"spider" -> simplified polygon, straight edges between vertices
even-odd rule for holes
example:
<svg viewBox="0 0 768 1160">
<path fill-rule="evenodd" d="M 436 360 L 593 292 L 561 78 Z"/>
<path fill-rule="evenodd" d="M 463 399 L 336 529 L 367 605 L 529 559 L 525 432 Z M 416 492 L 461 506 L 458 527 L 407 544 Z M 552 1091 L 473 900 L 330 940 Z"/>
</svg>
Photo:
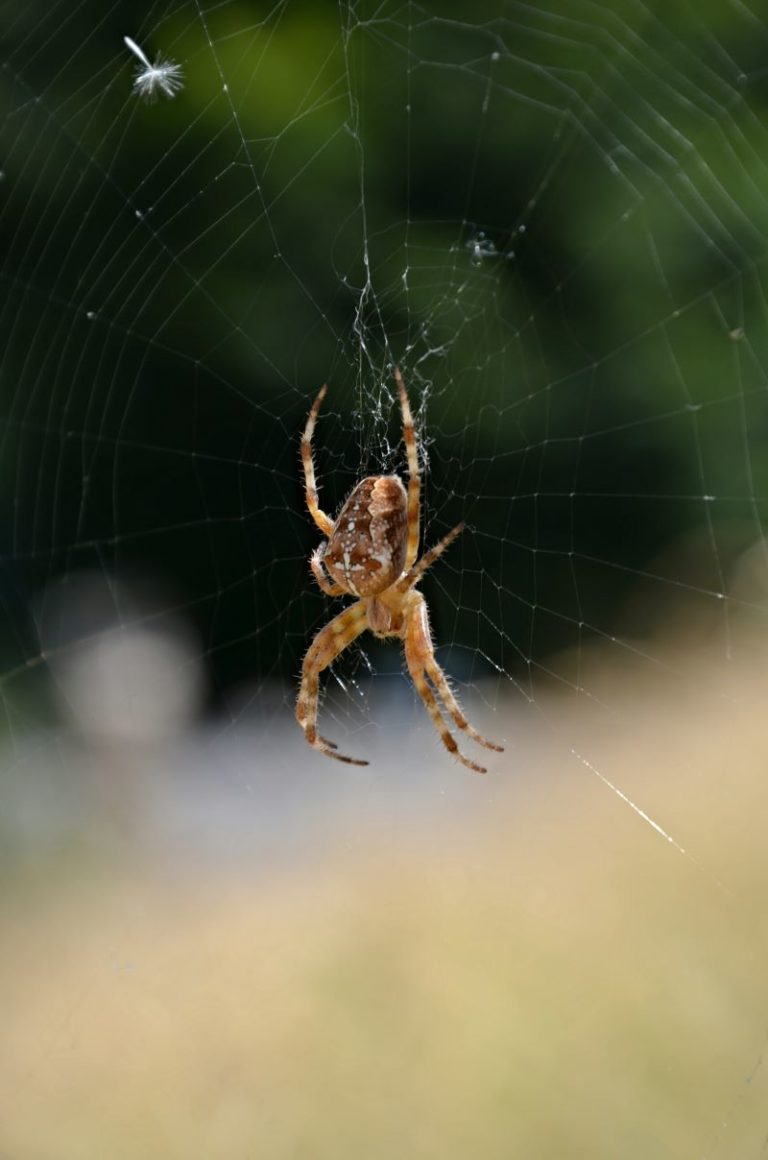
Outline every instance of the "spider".
<svg viewBox="0 0 768 1160">
<path fill-rule="evenodd" d="M 405 659 L 410 676 L 447 750 L 472 771 L 484 774 L 485 768 L 462 755 L 441 714 L 445 710 L 457 727 L 479 744 L 498 753 L 504 749 L 481 736 L 466 719 L 434 654 L 425 599 L 415 588 L 427 570 L 463 530 L 461 522 L 418 560 L 420 513 L 420 476 L 415 431 L 408 398 L 399 368 L 395 367 L 394 376 L 399 395 L 408 465 L 408 489 L 397 475 L 367 476 L 354 487 L 334 522 L 320 509 L 312 453 L 312 436 L 327 386 L 323 385 L 309 413 L 301 442 L 306 504 L 314 521 L 327 539 L 311 554 L 310 567 L 321 590 L 329 596 L 353 596 L 358 598 L 317 632 L 304 658 L 295 715 L 309 745 L 327 756 L 353 765 L 365 765 L 369 762 L 338 753 L 337 746 L 317 733 L 320 674 L 367 628 L 378 638 L 399 637 L 404 643 Z"/>
</svg>

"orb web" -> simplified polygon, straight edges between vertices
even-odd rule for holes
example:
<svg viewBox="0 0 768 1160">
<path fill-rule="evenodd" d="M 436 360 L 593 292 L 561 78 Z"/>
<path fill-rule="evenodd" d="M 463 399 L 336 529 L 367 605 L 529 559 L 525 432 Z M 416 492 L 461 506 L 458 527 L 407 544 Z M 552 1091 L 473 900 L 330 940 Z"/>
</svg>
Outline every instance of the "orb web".
<svg viewBox="0 0 768 1160">
<path fill-rule="evenodd" d="M 298 858 L 330 831 L 352 844 L 368 824 L 399 839 L 439 822 L 546 808 L 544 831 L 586 848 L 627 846 L 648 870 L 646 887 L 633 881 L 637 945 L 647 954 L 666 923 L 689 929 L 699 956 L 690 976 L 646 974 L 686 1001 L 658 1032 L 654 1057 L 682 1085 L 708 1093 L 700 1108 L 681 1097 L 667 1122 L 670 1156 L 758 1154 L 766 1130 L 759 1111 L 768 994 L 743 964 L 762 955 L 760 688 L 766 621 L 766 97 L 763 61 L 768 25 L 744 4 L 658 11 L 642 4 L 480 2 L 472 6 L 389 2 L 206 4 L 197 1 L 95 9 L 12 4 L 2 47 L 2 280 L 3 490 L 0 679 L 9 850 L 34 867 L 90 829 L 81 804 L 98 800 L 96 831 L 116 815 L 143 840 L 170 825 L 172 849 L 189 853 L 189 832 L 208 853 L 273 866 L 278 850 Z M 292 715 L 298 671 L 310 639 L 340 606 L 316 590 L 306 563 L 319 539 L 304 506 L 297 444 L 312 398 L 329 383 L 314 442 L 322 507 L 333 514 L 362 475 L 406 471 L 392 370 L 402 367 L 417 422 L 423 478 L 422 547 L 429 547 L 462 519 L 468 528 L 424 580 L 440 660 L 477 727 L 507 747 L 481 784 L 449 760 L 405 677 L 399 646 L 363 638 L 326 673 L 321 731 L 373 764 L 356 779 L 305 749 Z M 679 1046 L 694 1030 L 718 1063 L 699 1073 Z M 601 1146 L 632 1154 L 617 1115 Z M 133 790 L 104 791 L 112 767 L 130 770 Z M 143 53 L 143 89 L 124 38 Z M 669 906 L 653 925 L 653 902 L 666 892 Z M 649 1154 L 638 1119 L 625 1128 Z"/>
</svg>

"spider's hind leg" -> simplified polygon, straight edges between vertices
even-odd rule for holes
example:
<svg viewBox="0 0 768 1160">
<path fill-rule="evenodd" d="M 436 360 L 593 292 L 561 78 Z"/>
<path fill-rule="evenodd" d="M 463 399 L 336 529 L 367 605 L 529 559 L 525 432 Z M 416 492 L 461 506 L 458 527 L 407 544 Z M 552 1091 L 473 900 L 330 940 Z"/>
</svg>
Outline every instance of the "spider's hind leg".
<svg viewBox="0 0 768 1160">
<path fill-rule="evenodd" d="M 496 751 L 502 751 L 502 747 L 487 740 L 469 724 L 448 684 L 446 677 L 436 660 L 428 622 L 426 602 L 420 593 L 414 592 L 410 595 L 404 635 L 406 662 L 415 687 L 428 711 L 445 747 L 465 766 L 476 772 L 485 773 L 486 769 L 463 755 L 442 716 L 438 700 L 427 679 L 431 680 L 456 726 L 479 744 Z"/>
<path fill-rule="evenodd" d="M 480 734 L 468 721 L 464 715 L 451 689 L 445 674 L 434 657 L 427 663 L 426 668 L 427 673 L 455 724 L 477 743 L 486 748 L 498 752 L 504 752 L 504 747 L 490 741 Z"/>
<path fill-rule="evenodd" d="M 335 744 L 320 736 L 317 731 L 317 722 L 319 703 L 319 679 L 321 672 L 331 664 L 335 658 L 365 630 L 367 624 L 365 606 L 358 601 L 339 614 L 317 633 L 308 650 L 302 666 L 302 678 L 295 710 L 297 721 L 303 730 L 308 744 L 325 755 L 348 764 L 367 765 L 367 761 L 350 757 L 337 752 Z"/>
</svg>

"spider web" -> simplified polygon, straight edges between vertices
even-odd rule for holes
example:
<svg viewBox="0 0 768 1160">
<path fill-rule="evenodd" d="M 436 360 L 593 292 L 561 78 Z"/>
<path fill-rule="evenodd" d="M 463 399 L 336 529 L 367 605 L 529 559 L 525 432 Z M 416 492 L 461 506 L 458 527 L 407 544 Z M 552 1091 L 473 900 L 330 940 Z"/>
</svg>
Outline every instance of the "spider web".
<svg viewBox="0 0 768 1160">
<path fill-rule="evenodd" d="M 46 878 L 62 858 L 120 878 L 151 854 L 189 874 L 195 857 L 228 867 L 322 866 L 328 845 L 350 851 L 339 872 L 346 889 L 373 832 L 390 852 L 430 834 L 430 854 L 410 854 L 420 883 L 445 870 L 459 897 L 497 882 L 524 948 L 533 912 L 561 949 L 547 978 L 559 1025 L 530 1024 L 531 1099 L 513 1137 L 528 1155 L 589 1155 L 754 1156 L 765 1154 L 764 870 L 761 706 L 766 620 L 766 153 L 765 20 L 738 1 L 687 6 L 480 0 L 476 3 L 195 3 L 9 5 L 3 42 L 2 233 L 3 543 L 0 666 L 8 867 Z M 326 675 L 320 730 L 371 766 L 353 773 L 308 751 L 291 715 L 306 644 L 340 606 L 317 592 L 306 565 L 318 537 L 303 505 L 297 440 L 320 383 L 330 384 L 314 439 L 322 507 L 332 514 L 361 475 L 406 470 L 392 367 L 401 366 L 417 420 L 423 475 L 423 548 L 464 519 L 468 528 L 423 581 L 439 655 L 476 727 L 507 747 L 480 783 L 448 758 L 403 674 L 398 646 L 363 638 Z M 53 1021 L 4 1057 L 21 1105 L 4 1146 L 39 1150 L 41 1125 L 22 1111 L 45 1091 L 67 1036 L 87 1055 L 90 1021 L 82 1006 L 102 962 L 160 945 L 125 902 L 90 958 L 61 967 Z M 126 35 L 149 57 L 182 65 L 185 88 L 172 100 L 140 101 Z M 429 1115 L 430 1146 L 392 1138 L 382 1154 L 465 1155 L 460 1130 Z M 469 1096 L 468 1141 L 482 1122 L 487 1154 L 509 1154 L 510 1124 Z M 104 1155 L 108 1140 L 72 1129 L 70 1155 Z M 526 983 L 495 983 L 495 1014 L 515 1008 Z M 369 1154 L 375 1116 L 363 1099 L 356 1154 Z M 285 1127 L 268 1155 L 294 1155 L 295 1139 Z M 28 911 L 25 890 L 9 891 L 11 922 Z M 210 1154 L 243 1147 L 231 1123 Z M 504 1106 L 520 1100 L 519 1075 L 505 1078 Z M 402 896 L 376 894 L 383 915 Z M 517 858 L 498 845 L 498 818 Z M 554 1091 L 564 1111 L 544 1114 Z"/>
</svg>

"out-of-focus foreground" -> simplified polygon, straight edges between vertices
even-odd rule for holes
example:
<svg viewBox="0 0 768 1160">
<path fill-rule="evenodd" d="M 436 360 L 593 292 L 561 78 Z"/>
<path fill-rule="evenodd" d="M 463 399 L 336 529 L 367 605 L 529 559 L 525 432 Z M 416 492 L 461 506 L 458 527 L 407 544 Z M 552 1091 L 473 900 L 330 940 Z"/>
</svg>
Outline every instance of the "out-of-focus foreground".
<svg viewBox="0 0 768 1160">
<path fill-rule="evenodd" d="M 383 720 L 375 774 L 347 770 L 302 749 L 286 705 L 270 736 L 244 738 L 237 773 L 205 757 L 204 737 L 193 746 L 211 804 L 226 791 L 236 802 L 219 849 L 205 837 L 204 808 L 181 842 L 172 810 L 166 812 L 167 835 L 146 821 L 98 843 L 29 856 L 2 902 L 0 1085 L 0 1153 L 15 1160 L 129 1157 L 496 1158 L 734 1158 L 760 1155 L 768 1123 L 766 938 L 768 879 L 764 654 L 731 668 L 727 688 L 720 667 L 669 656 L 654 682 L 592 666 L 589 699 L 541 701 L 529 715 L 510 703 L 492 718 L 473 705 L 480 726 L 509 745 L 486 778 L 472 777 L 449 761 L 420 717 L 406 715 L 396 743 L 413 742 L 415 757 L 393 752 Z M 671 842 L 601 778 L 607 778 L 672 837 Z M 243 830 L 270 851 L 249 862 Z M 121 811 L 108 796 L 99 806 L 101 820 Z M 298 832 L 290 818 L 315 821 Z"/>
</svg>

